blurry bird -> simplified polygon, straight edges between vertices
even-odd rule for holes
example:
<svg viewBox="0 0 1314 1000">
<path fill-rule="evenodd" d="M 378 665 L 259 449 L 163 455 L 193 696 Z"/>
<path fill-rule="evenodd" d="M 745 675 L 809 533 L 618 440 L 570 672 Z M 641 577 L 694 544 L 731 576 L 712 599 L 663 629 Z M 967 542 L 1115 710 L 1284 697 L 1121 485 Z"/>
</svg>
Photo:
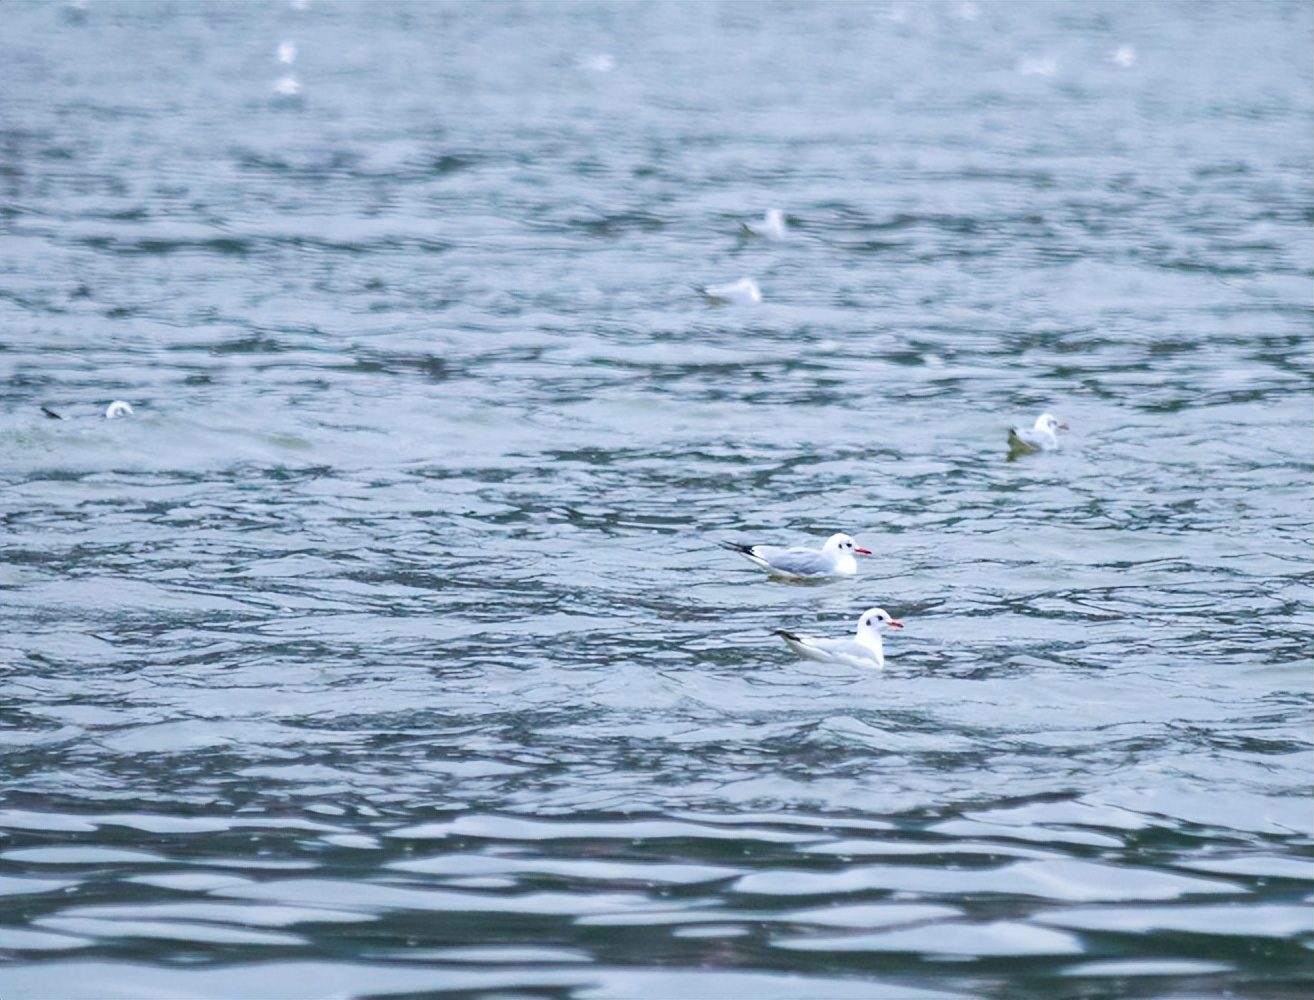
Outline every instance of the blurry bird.
<svg viewBox="0 0 1314 1000">
<path fill-rule="evenodd" d="M 743 229 L 747 234 L 759 237 L 771 242 L 781 242 L 786 240 L 788 235 L 784 213 L 780 209 L 772 208 L 767 211 L 763 219 L 755 222 L 743 223 Z"/>
<path fill-rule="evenodd" d="M 1045 451 L 1058 450 L 1059 444 L 1056 431 L 1067 430 L 1069 426 L 1060 423 L 1052 414 L 1047 412 L 1040 415 L 1032 428 L 1011 428 L 1008 437 L 1009 450 L 1008 461 L 1013 461 L 1022 455 Z"/>
<path fill-rule="evenodd" d="M 745 277 L 735 282 L 721 285 L 705 286 L 702 290 L 703 294 L 712 302 L 718 304 L 730 304 L 743 305 L 760 303 L 762 298 L 761 291 L 753 279 Z"/>
</svg>

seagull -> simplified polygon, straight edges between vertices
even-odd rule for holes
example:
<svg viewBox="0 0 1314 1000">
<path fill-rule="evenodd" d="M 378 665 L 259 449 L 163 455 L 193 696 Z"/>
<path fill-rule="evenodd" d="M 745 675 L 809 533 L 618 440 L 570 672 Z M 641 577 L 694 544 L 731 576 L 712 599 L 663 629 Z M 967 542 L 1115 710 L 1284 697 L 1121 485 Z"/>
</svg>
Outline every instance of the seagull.
<svg viewBox="0 0 1314 1000">
<path fill-rule="evenodd" d="M 749 235 L 756 236 L 771 242 L 781 242 L 787 240 L 787 231 L 784 213 L 780 209 L 772 208 L 767 211 L 763 219 L 755 222 L 743 223 L 743 230 Z"/>
<path fill-rule="evenodd" d="M 721 304 L 747 305 L 760 303 L 762 298 L 761 291 L 753 279 L 745 277 L 735 282 L 721 285 L 705 286 L 702 290 L 703 294 L 714 303 Z"/>
<path fill-rule="evenodd" d="M 1056 431 L 1069 429 L 1066 424 L 1060 424 L 1052 414 L 1047 412 L 1040 415 L 1032 428 L 1010 428 L 1008 440 L 1009 446 L 1008 460 L 1012 461 L 1021 455 L 1045 451 L 1058 450 L 1059 444 Z"/>
<path fill-rule="evenodd" d="M 828 538 L 821 550 L 798 547 L 781 547 L 766 545 L 748 545 L 726 541 L 718 543 L 724 548 L 738 552 L 774 576 L 797 579 L 817 579 L 842 575 L 853 575 L 858 571 L 854 554 L 871 555 L 870 549 L 858 547 L 851 535 L 836 533 Z"/>
<path fill-rule="evenodd" d="M 850 666 L 884 668 L 884 658 L 880 629 L 886 626 L 897 628 L 904 626 L 882 608 L 873 608 L 863 613 L 858 622 L 855 638 L 819 638 L 803 636 L 781 629 L 775 630 L 792 650 L 802 657 L 821 662 L 842 664 Z"/>
<path fill-rule="evenodd" d="M 115 400 L 107 406 L 105 413 L 105 419 L 114 419 L 134 414 L 133 409 L 130 404 L 122 400 Z"/>
</svg>

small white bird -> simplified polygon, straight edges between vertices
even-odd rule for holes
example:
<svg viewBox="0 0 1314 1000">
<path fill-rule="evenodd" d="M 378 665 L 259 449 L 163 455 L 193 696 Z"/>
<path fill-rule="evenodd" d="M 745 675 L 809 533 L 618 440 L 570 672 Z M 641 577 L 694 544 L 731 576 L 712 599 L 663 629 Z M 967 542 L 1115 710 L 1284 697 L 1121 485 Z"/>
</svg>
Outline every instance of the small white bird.
<svg viewBox="0 0 1314 1000">
<path fill-rule="evenodd" d="M 114 419 L 134 414 L 133 409 L 130 404 L 122 400 L 115 400 L 108 405 L 105 414 L 105 419 Z"/>
<path fill-rule="evenodd" d="M 784 214 L 780 209 L 772 208 L 767 211 L 763 219 L 755 222 L 743 223 L 743 229 L 749 235 L 757 236 L 770 242 L 784 242 L 788 237 L 787 228 Z"/>
<path fill-rule="evenodd" d="M 821 662 L 838 663 L 850 666 L 884 668 L 884 657 L 880 630 L 885 627 L 903 628 L 902 624 L 882 608 L 872 608 L 863 613 L 858 622 L 855 638 L 817 638 L 804 636 L 781 629 L 776 630 L 790 648 L 802 657 Z"/>
<path fill-rule="evenodd" d="M 703 294 L 714 303 L 721 304 L 747 305 L 760 303 L 762 298 L 761 291 L 753 279 L 745 277 L 735 282 L 721 285 L 705 286 L 702 290 Z"/>
<path fill-rule="evenodd" d="M 1062 424 L 1051 414 L 1047 412 L 1040 415 L 1032 428 L 1011 428 L 1008 437 L 1009 451 L 1008 460 L 1012 461 L 1021 455 L 1045 451 L 1057 450 L 1059 446 L 1057 431 L 1069 429 L 1066 424 Z"/>
<path fill-rule="evenodd" d="M 820 551 L 803 547 L 781 547 L 765 545 L 749 545 L 725 541 L 718 542 L 723 548 L 738 552 L 774 576 L 796 579 L 818 579 L 835 576 L 855 574 L 858 570 L 854 554 L 871 555 L 870 549 L 858 547 L 851 535 L 836 533 L 828 538 Z"/>
</svg>

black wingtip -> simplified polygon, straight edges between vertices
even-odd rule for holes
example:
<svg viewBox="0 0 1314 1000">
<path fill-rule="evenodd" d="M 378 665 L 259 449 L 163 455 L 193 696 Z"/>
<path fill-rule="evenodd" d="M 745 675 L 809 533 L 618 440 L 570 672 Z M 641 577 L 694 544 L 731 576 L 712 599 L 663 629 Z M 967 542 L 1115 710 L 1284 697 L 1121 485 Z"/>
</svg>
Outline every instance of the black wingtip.
<svg viewBox="0 0 1314 1000">
<path fill-rule="evenodd" d="M 48 418 L 58 420 L 64 419 L 61 414 L 46 406 L 41 406 L 41 410 Z"/>
<path fill-rule="evenodd" d="M 724 540 L 718 540 L 717 544 L 721 547 L 730 551 L 734 551 L 743 554 L 751 554 L 753 546 Z"/>
<path fill-rule="evenodd" d="M 785 639 L 797 642 L 800 641 L 800 637 L 796 634 L 784 629 L 774 629 L 773 633 Z"/>
</svg>

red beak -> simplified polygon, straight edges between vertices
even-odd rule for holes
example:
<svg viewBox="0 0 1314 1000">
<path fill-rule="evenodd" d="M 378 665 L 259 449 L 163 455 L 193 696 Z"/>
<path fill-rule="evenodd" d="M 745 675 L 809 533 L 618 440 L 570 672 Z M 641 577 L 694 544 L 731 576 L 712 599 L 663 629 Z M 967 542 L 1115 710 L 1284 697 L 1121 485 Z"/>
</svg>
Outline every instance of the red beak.
<svg viewBox="0 0 1314 1000">
<path fill-rule="evenodd" d="M 900 621 L 892 619 L 888 624 L 892 627 L 899 628 L 905 627 Z"/>
<path fill-rule="evenodd" d="M 868 549 L 859 547 L 855 547 L 854 552 L 861 555 L 872 555 L 871 551 Z"/>
</svg>

